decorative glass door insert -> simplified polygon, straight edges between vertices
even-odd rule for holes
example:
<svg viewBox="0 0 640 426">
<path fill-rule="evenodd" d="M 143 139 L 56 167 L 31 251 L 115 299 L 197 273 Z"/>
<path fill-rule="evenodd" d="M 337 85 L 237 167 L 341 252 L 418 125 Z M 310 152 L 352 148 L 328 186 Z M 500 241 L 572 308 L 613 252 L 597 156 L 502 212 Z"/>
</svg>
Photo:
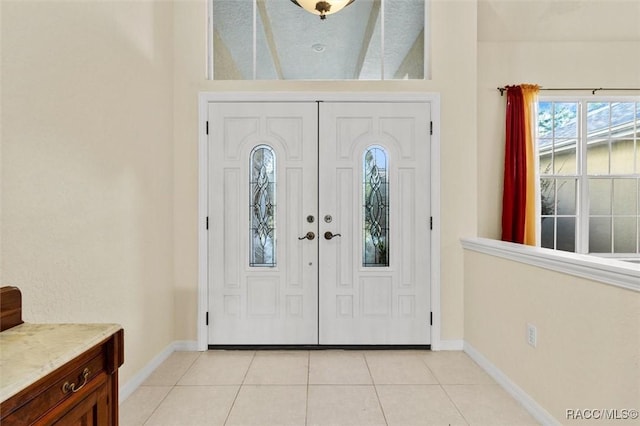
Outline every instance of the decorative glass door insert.
<svg viewBox="0 0 640 426">
<path fill-rule="evenodd" d="M 251 174 L 250 183 L 251 198 L 250 202 L 251 218 L 251 238 L 250 249 L 251 257 L 250 266 L 276 266 L 276 229 L 275 225 L 276 211 L 276 161 L 275 154 L 272 148 L 266 145 L 259 145 L 252 150 L 250 158 L 250 170 Z"/>
<path fill-rule="evenodd" d="M 389 241 L 388 237 L 389 227 L 388 221 L 389 215 L 389 206 L 388 157 L 383 147 L 374 146 L 367 149 L 364 155 L 363 168 L 363 221 L 364 225 L 363 232 L 363 266 L 369 267 L 374 266 L 389 266 Z"/>
</svg>

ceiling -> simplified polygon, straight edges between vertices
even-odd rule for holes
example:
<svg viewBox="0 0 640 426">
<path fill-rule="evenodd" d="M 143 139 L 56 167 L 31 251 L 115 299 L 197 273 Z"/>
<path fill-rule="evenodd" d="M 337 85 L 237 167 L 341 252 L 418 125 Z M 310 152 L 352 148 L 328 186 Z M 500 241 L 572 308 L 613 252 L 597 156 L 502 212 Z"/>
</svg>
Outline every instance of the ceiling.
<svg viewBox="0 0 640 426">
<path fill-rule="evenodd" d="M 330 15 L 324 20 L 304 10 L 289 0 L 256 0 L 255 5 L 255 71 L 254 66 L 254 0 L 214 0 L 212 12 L 214 35 L 214 79 L 296 79 L 315 80 L 424 78 L 424 25 L 425 19 L 424 0 L 363 0 L 357 0 L 340 12 Z"/>
</svg>

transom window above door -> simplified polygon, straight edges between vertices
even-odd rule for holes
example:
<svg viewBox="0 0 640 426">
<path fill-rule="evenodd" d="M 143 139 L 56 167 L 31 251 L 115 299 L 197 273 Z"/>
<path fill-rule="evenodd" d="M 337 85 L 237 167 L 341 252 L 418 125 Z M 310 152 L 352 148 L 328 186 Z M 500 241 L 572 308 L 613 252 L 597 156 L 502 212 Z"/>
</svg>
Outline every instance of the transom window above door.
<svg viewBox="0 0 640 426">
<path fill-rule="evenodd" d="M 429 78 L 427 33 L 428 0 L 354 0 L 336 13 L 326 14 L 325 19 L 302 8 L 303 2 L 290 0 L 209 0 L 209 13 L 208 74 L 210 79 L 221 80 L 366 80 L 421 79 Z"/>
</svg>

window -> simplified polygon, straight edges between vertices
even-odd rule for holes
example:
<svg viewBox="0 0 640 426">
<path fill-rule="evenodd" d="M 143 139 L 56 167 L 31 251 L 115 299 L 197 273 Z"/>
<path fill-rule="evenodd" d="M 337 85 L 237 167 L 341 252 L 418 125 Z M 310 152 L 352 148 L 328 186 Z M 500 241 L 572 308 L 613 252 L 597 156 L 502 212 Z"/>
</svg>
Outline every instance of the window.
<svg viewBox="0 0 640 426">
<path fill-rule="evenodd" d="M 363 80 L 418 79 L 428 78 L 427 22 L 427 0 L 357 0 L 338 12 L 327 16 L 324 20 L 306 11 L 290 0 L 209 0 L 208 56 L 209 78 L 219 80 Z"/>
<path fill-rule="evenodd" d="M 372 267 L 389 266 L 389 240 L 388 236 L 389 230 L 389 191 L 387 155 L 384 149 L 378 146 L 372 146 L 366 150 L 363 160 L 363 205 L 362 209 L 363 215 L 363 266 Z"/>
<path fill-rule="evenodd" d="M 251 221 L 250 222 L 250 233 L 251 237 L 250 246 L 250 266 L 276 266 L 276 246 L 275 237 L 276 227 L 275 223 L 276 211 L 276 160 L 274 151 L 270 146 L 260 145 L 253 149 L 250 155 L 250 189 L 251 199 L 249 204 Z"/>
<path fill-rule="evenodd" d="M 559 100 L 541 98 L 538 107 L 537 144 L 539 159 L 540 187 L 541 247 L 575 252 L 634 257 L 640 254 L 640 98 L 596 99 L 591 97 L 586 99 Z"/>
</svg>

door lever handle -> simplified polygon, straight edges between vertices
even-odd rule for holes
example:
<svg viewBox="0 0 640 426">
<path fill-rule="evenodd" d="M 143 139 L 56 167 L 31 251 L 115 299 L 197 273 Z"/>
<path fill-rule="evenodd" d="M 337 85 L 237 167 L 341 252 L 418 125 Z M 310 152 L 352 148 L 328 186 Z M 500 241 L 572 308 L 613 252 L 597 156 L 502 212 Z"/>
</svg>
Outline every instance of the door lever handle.
<svg viewBox="0 0 640 426">
<path fill-rule="evenodd" d="M 324 233 L 324 237 L 326 240 L 330 240 L 335 237 L 341 237 L 341 234 L 339 233 L 333 234 L 332 232 L 328 231 Z"/>
<path fill-rule="evenodd" d="M 298 240 L 303 240 L 305 239 L 312 240 L 315 238 L 315 234 L 313 232 L 309 231 L 304 236 L 300 237 L 298 237 Z"/>
</svg>

